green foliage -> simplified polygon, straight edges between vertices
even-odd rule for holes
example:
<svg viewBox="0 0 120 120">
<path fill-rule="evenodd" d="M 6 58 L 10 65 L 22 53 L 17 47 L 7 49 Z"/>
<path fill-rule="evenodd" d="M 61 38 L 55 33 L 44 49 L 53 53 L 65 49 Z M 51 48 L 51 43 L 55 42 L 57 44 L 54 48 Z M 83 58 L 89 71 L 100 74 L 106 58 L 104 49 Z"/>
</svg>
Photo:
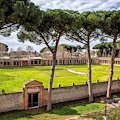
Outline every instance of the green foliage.
<svg viewBox="0 0 120 120">
<path fill-rule="evenodd" d="M 81 46 L 79 45 L 75 47 L 74 45 L 61 44 L 61 46 L 62 46 L 71 52 L 72 52 L 72 49 L 76 52 L 77 49 L 81 49 Z"/>
<path fill-rule="evenodd" d="M 112 48 L 112 42 L 104 42 L 102 43 L 97 44 L 94 46 L 93 47 L 92 49 L 101 49 L 108 48 Z"/>
<path fill-rule="evenodd" d="M 81 50 L 83 48 L 79 45 L 77 45 L 76 48 Z"/>
<path fill-rule="evenodd" d="M 101 49 L 106 48 L 105 43 L 100 43 L 96 45 L 91 49 Z"/>
<path fill-rule="evenodd" d="M 119 48 L 120 50 L 120 40 L 118 40 L 116 44 L 118 50 Z"/>
<path fill-rule="evenodd" d="M 45 20 L 45 24 L 47 21 L 47 26 L 51 28 L 51 26 L 56 30 L 60 31 L 59 32 L 59 33 L 64 31 L 66 33 L 70 27 L 73 21 L 74 18 L 75 20 L 75 18 L 71 13 L 70 15 L 69 10 L 54 9 L 52 10 L 48 10 L 47 12 L 47 16 Z"/>
<path fill-rule="evenodd" d="M 61 37 L 62 36 L 68 31 L 72 23 L 72 19 L 75 17 L 71 17 L 73 16 L 68 12 L 70 10 L 53 9 L 55 10 L 50 10 L 46 11 L 46 12 L 43 16 L 43 18 L 41 24 L 35 29 L 34 29 L 30 32 L 29 32 L 24 29 L 23 29 L 19 32 L 17 36 L 18 36 L 19 41 L 22 42 L 27 41 L 27 40 L 36 44 L 40 44 L 44 42 L 47 46 L 50 51 L 54 51 L 54 47 L 49 46 L 50 40 L 53 45 L 55 45 L 58 41 L 59 43 L 59 41 Z M 56 45 L 55 49 L 57 47 Z M 26 28 L 25 25 L 24 27 Z"/>
<path fill-rule="evenodd" d="M 102 18 L 104 18 L 102 22 L 101 29 L 103 32 L 104 33 L 110 36 L 117 36 L 115 35 L 119 34 L 120 30 L 120 10 L 114 10 L 112 11 L 106 11 L 102 12 L 102 13 L 104 17 Z"/>
<path fill-rule="evenodd" d="M 102 43 L 96 44 L 95 47 L 94 45 L 92 49 L 99 49 L 99 52 L 98 50 L 97 54 L 100 58 L 101 55 L 104 51 L 105 50 L 108 52 L 106 53 L 111 55 L 112 48 L 113 44 L 112 42 L 104 42 Z M 117 52 L 116 50 L 117 54 L 119 53 Z"/>
<path fill-rule="evenodd" d="M 19 21 L 19 24 L 22 24 L 25 28 L 26 29 L 30 31 L 32 30 L 36 30 L 37 27 L 41 24 L 43 17 L 45 13 L 45 11 L 39 9 L 39 7 L 34 5 L 35 4 L 31 2 L 26 5 L 24 2 L 18 1 L 14 6 L 14 8 L 13 6 L 15 12 L 13 13 L 13 17 L 16 18 L 16 21 Z"/>
<path fill-rule="evenodd" d="M 7 47 L 9 46 L 3 43 L 0 43 L 1 44 L 5 45 L 7 52 L 9 48 Z"/>
<path fill-rule="evenodd" d="M 14 3 L 15 5 L 17 1 L 20 1 L 18 0 L 0 0 L 0 21 L 1 19 L 0 24 L 3 25 L 5 24 L 3 23 L 7 24 L 11 23 L 11 18 L 12 14 L 16 11 L 13 10 Z M 27 0 L 24 0 L 24 2 L 27 2 Z M 23 3 L 23 0 L 22 1 Z"/>
<path fill-rule="evenodd" d="M 89 12 L 78 13 L 80 14 L 76 13 L 78 14 L 74 13 L 74 14 L 76 17 L 75 22 L 73 22 L 72 26 L 68 34 L 67 35 L 67 39 L 70 40 L 79 42 L 85 45 L 89 45 L 86 43 L 89 43 L 95 40 L 97 40 L 97 38 L 101 38 L 100 23 L 102 22 L 103 18 L 101 17 L 102 15 L 100 12 L 96 11 L 97 12 L 93 12 L 87 11 Z"/>
<path fill-rule="evenodd" d="M 79 45 L 75 46 L 73 45 L 61 44 L 58 46 L 63 46 L 65 48 L 69 51 L 72 52 L 72 48 L 76 53 L 77 49 L 81 50 L 83 48 Z M 41 49 L 40 53 L 43 53 L 44 51 L 47 47 L 45 47 Z M 54 46 L 49 46 L 53 49 L 54 49 Z"/>
<path fill-rule="evenodd" d="M 45 47 L 41 49 L 40 52 L 41 53 L 45 52 L 43 51 L 48 47 Z"/>
<path fill-rule="evenodd" d="M 113 43 L 111 42 L 107 42 L 106 45 L 107 48 L 112 48 L 113 47 Z"/>
<path fill-rule="evenodd" d="M 43 51 L 48 47 L 45 47 L 41 49 L 40 52 L 41 53 L 45 52 Z M 56 46 L 50 46 L 53 51 L 55 47 Z"/>
<path fill-rule="evenodd" d="M 31 1 L 30 3 L 29 0 L 1 0 L 0 3 L 1 7 L 0 8 L 0 34 L 4 36 L 8 36 L 12 33 L 11 32 L 15 31 L 19 29 L 20 25 L 23 25 L 27 30 L 31 30 L 35 29 L 40 25 L 42 21 L 43 15 L 45 12 L 39 9 L 39 7 L 34 5 Z"/>
<path fill-rule="evenodd" d="M 22 1 L 16 0 L 0 0 L 0 34 L 5 36 L 10 35 L 11 31 L 15 31 L 13 30 L 17 29 L 18 25 L 16 25 L 20 22 L 17 21 L 15 17 L 13 17 L 13 15 L 16 11 L 14 9 L 14 5 L 18 3 L 16 2 L 20 2 L 26 4 L 28 3 L 28 0 L 20 0 Z"/>
<path fill-rule="evenodd" d="M 100 51 L 97 51 L 97 56 L 100 57 L 101 55 Z"/>
<path fill-rule="evenodd" d="M 85 45 L 87 44 L 83 45 L 82 49 L 87 49 L 87 45 Z"/>
</svg>

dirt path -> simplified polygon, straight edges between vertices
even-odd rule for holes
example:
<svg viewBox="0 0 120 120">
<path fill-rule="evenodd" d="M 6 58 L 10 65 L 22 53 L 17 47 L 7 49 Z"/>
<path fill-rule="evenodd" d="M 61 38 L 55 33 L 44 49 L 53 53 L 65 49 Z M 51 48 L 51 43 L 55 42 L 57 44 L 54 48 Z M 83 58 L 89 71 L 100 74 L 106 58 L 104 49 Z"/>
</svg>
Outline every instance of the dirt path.
<svg viewBox="0 0 120 120">
<path fill-rule="evenodd" d="M 78 74 L 83 75 L 88 74 L 86 73 L 73 70 L 67 70 L 67 71 Z"/>
</svg>

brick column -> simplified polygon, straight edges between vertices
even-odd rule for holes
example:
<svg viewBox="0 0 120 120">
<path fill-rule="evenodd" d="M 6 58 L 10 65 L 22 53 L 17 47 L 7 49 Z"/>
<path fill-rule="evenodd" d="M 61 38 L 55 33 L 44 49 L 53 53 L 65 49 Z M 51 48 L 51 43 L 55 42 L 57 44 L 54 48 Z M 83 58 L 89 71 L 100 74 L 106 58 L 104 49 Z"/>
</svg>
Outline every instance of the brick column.
<svg viewBox="0 0 120 120">
<path fill-rule="evenodd" d="M 28 96 L 27 91 L 27 87 L 25 87 L 24 98 L 24 105 L 26 111 L 28 108 Z"/>
</svg>

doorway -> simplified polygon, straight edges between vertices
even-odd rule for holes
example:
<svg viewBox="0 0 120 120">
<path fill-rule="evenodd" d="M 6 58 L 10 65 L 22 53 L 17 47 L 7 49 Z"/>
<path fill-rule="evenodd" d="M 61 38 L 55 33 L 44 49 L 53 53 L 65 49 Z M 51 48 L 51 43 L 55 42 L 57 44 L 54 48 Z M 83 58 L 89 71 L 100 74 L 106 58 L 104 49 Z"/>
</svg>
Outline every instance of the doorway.
<svg viewBox="0 0 120 120">
<path fill-rule="evenodd" d="M 31 93 L 33 94 L 28 94 L 28 107 L 37 107 L 38 105 L 38 93 Z"/>
</svg>

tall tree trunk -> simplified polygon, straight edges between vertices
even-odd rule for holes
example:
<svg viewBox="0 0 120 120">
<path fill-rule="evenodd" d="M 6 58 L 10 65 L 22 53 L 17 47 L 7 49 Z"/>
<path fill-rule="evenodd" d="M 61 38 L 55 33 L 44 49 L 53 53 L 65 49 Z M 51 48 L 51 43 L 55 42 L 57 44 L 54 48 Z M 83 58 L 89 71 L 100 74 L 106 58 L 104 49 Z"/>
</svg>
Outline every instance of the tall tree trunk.
<svg viewBox="0 0 120 120">
<path fill-rule="evenodd" d="M 51 72 L 50 76 L 48 89 L 47 102 L 47 110 L 50 111 L 51 109 L 51 102 L 52 88 L 53 80 L 55 68 L 56 58 L 56 53 L 53 53 L 53 57 L 52 64 Z"/>
<path fill-rule="evenodd" d="M 107 98 L 111 98 L 111 91 L 112 83 L 113 73 L 114 61 L 115 57 L 116 45 L 117 36 L 118 35 L 114 36 L 113 45 L 111 56 L 111 65 L 109 77 L 108 83 L 107 94 Z"/>
<path fill-rule="evenodd" d="M 93 98 L 92 89 L 91 76 L 91 58 L 90 51 L 90 47 L 89 43 L 90 45 L 89 41 L 89 39 L 87 45 L 88 59 L 88 89 L 89 97 L 89 101 L 90 103 L 93 102 Z"/>
<path fill-rule="evenodd" d="M 59 32 L 59 35 L 56 40 L 56 44 L 54 50 L 52 50 L 52 48 L 48 45 L 47 41 L 46 41 L 42 35 L 42 37 L 44 40 L 44 41 L 48 48 L 51 52 L 53 56 L 52 61 L 51 73 L 50 76 L 48 88 L 47 101 L 47 109 L 49 112 L 52 108 L 51 107 L 51 102 L 52 88 L 53 80 L 55 68 L 56 60 L 56 56 L 58 44 L 60 40 L 61 35 Z"/>
<path fill-rule="evenodd" d="M 105 48 L 105 57 L 107 57 L 107 48 Z"/>
</svg>

